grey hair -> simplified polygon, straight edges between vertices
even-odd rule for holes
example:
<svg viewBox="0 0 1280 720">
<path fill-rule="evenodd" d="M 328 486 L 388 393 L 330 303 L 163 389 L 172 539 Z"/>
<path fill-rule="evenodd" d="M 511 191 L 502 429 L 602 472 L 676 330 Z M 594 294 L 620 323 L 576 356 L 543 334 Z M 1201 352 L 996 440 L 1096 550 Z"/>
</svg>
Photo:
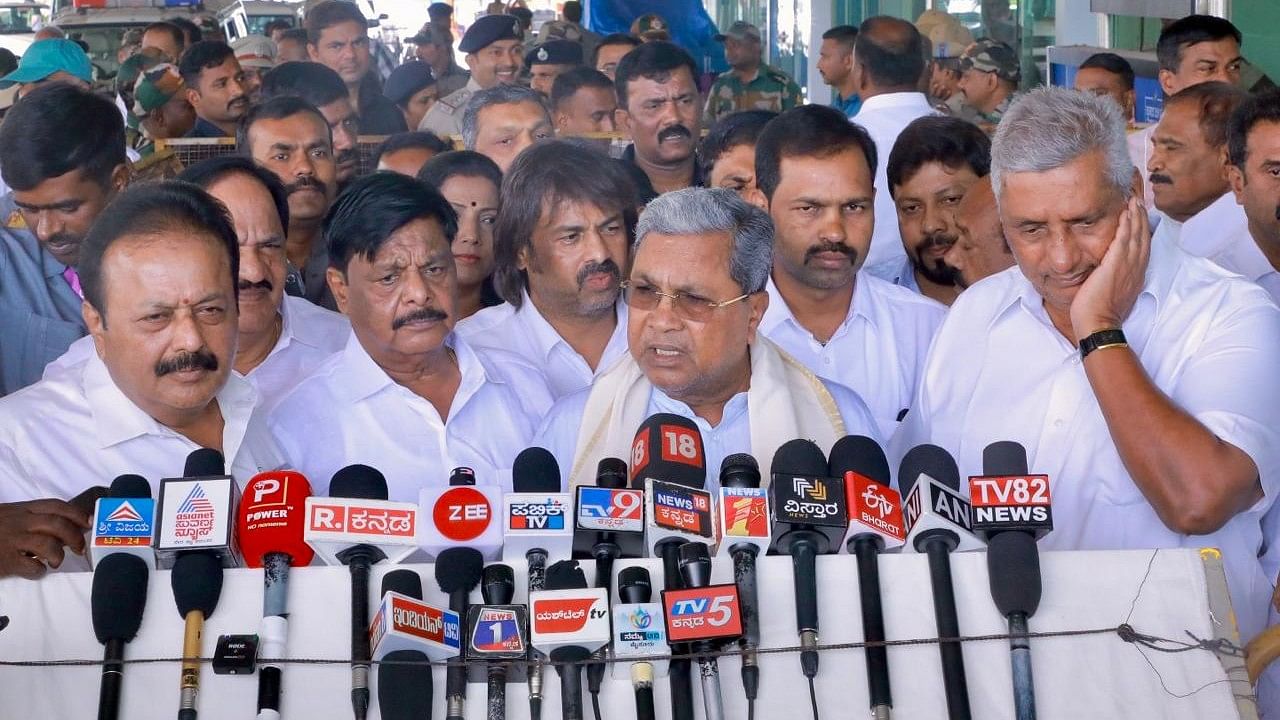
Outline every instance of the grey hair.
<svg viewBox="0 0 1280 720">
<path fill-rule="evenodd" d="M 1131 195 L 1134 168 L 1128 152 L 1126 137 L 1126 122 L 1118 104 L 1108 98 L 1059 87 L 1044 87 L 1029 92 L 1013 103 L 999 123 L 992 143 L 990 175 L 998 206 L 1004 178 L 1009 174 L 1024 172 L 1044 172 L 1058 168 L 1090 152 L 1101 151 L 1105 157 L 1107 178 L 1126 200 Z"/>
<path fill-rule="evenodd" d="M 774 227 L 769 215 L 762 210 L 742 200 L 735 192 L 721 188 L 702 188 L 692 187 L 663 194 L 648 204 L 640 216 L 636 227 L 633 256 L 649 233 L 664 235 L 698 235 L 723 232 L 731 234 L 732 245 L 729 275 L 746 293 L 762 292 L 765 288 L 772 266 Z"/>
<path fill-rule="evenodd" d="M 538 105 L 546 115 L 548 123 L 551 123 L 550 113 L 543 96 L 526 86 L 499 84 L 494 87 L 478 91 L 472 95 L 467 104 L 461 122 L 461 132 L 465 149 L 475 150 L 478 132 L 478 117 L 481 110 L 492 105 L 513 104 L 528 102 Z"/>
</svg>

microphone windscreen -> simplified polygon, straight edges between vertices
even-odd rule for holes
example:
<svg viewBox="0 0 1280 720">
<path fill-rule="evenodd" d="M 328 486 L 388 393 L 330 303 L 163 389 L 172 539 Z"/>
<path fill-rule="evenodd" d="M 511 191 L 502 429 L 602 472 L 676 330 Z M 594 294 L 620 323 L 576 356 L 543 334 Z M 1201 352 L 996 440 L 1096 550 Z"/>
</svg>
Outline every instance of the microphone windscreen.
<svg viewBox="0 0 1280 720">
<path fill-rule="evenodd" d="M 94 631 L 99 643 L 105 643 L 113 639 L 129 642 L 136 636 L 141 623 L 146 603 L 149 572 L 146 562 L 137 556 L 123 553 L 113 553 L 99 561 L 94 571 L 91 592 L 91 612 Z"/>
<path fill-rule="evenodd" d="M 478 585 L 482 576 L 484 563 L 482 553 L 477 549 L 465 547 L 451 547 L 442 551 L 436 558 L 434 568 L 436 581 L 443 593 L 450 594 L 457 591 L 469 591 Z"/>
<path fill-rule="evenodd" d="M 486 604 L 499 605 L 505 605 L 510 604 L 513 598 L 515 584 L 514 571 L 511 566 L 500 563 L 484 566 L 481 584 L 482 596 Z"/>
<path fill-rule="evenodd" d="M 1001 614 L 1007 616 L 1015 612 L 1024 614 L 1029 617 L 1035 613 L 1041 598 L 1041 577 L 1037 544 L 1033 536 L 1025 532 L 1011 531 L 994 534 L 988 542 L 987 556 L 990 588 L 994 603 Z"/>
<path fill-rule="evenodd" d="M 617 582 L 619 595 L 623 603 L 645 603 L 650 602 L 652 594 L 652 586 L 649 570 L 642 566 L 632 566 L 622 569 L 619 573 Z"/>
<path fill-rule="evenodd" d="M 560 492 L 562 485 L 558 463 L 550 451 L 540 447 L 529 447 L 519 453 L 514 460 L 512 471 L 512 483 L 513 491 L 519 493 L 551 493 Z"/>
<path fill-rule="evenodd" d="M 449 486 L 473 486 L 477 484 L 477 481 L 474 469 L 467 467 L 455 467 L 451 472 L 449 480 Z"/>
<path fill-rule="evenodd" d="M 419 600 L 423 598 L 423 592 L 421 578 L 417 572 L 409 569 L 397 569 L 388 572 L 383 575 L 381 583 L 381 595 L 391 592 L 396 592 L 402 595 Z"/>
<path fill-rule="evenodd" d="M 608 457 L 600 459 L 597 468 L 597 486 L 618 489 L 625 488 L 627 484 L 627 478 L 628 468 L 626 462 L 618 458 Z"/>
<path fill-rule="evenodd" d="M 577 560 L 561 560 L 546 568 L 544 588 L 548 590 L 559 590 L 584 589 L 588 587 L 585 575 Z"/>
<path fill-rule="evenodd" d="M 223 570 L 220 559 L 216 553 L 195 551 L 180 554 L 176 560 L 171 575 L 171 582 L 175 600 L 180 616 L 184 617 L 191 611 L 200 611 L 206 618 L 213 614 L 219 600 L 223 581 Z"/>
<path fill-rule="evenodd" d="M 998 441 L 985 446 L 983 453 L 983 475 L 990 476 L 1023 476 L 1028 474 L 1028 464 L 1026 450 L 1020 443 L 1013 441 Z"/>
<path fill-rule="evenodd" d="M 837 441 L 831 451 L 828 466 L 828 476 L 842 479 L 849 470 L 882 485 L 888 485 L 891 479 L 888 461 L 882 448 L 874 439 L 859 435 L 848 435 Z"/>
<path fill-rule="evenodd" d="M 353 464 L 340 469 L 333 477 L 330 484 L 330 496 L 371 500 L 388 500 L 388 490 L 386 480 L 383 474 L 375 468 L 361 464 Z"/>
<path fill-rule="evenodd" d="M 377 667 L 378 698 L 381 720 L 418 720 L 431 717 L 434 688 L 427 656 L 419 650 L 397 650 L 386 654 Z"/>
<path fill-rule="evenodd" d="M 124 474 L 115 478 L 111 484 L 108 497 L 117 498 L 148 498 L 152 497 L 151 487 L 147 480 L 136 474 Z"/>
<path fill-rule="evenodd" d="M 903 497 L 908 494 L 921 474 L 927 474 L 935 480 L 958 492 L 960 484 L 959 470 L 955 460 L 944 448 L 930 444 L 923 444 L 913 448 L 906 453 L 901 461 L 898 478 L 900 491 Z"/>
<path fill-rule="evenodd" d="M 701 432 L 692 420 L 670 413 L 656 413 L 642 423 L 633 440 L 631 473 L 632 487 L 642 489 L 646 478 L 700 489 L 706 486 L 706 463 Z"/>
<path fill-rule="evenodd" d="M 237 536 L 241 553 L 250 568 L 262 567 L 267 553 L 281 553 L 289 557 L 289 565 L 297 567 L 309 565 L 314 557 L 314 550 L 304 539 L 306 520 L 306 500 L 312 493 L 310 484 L 305 476 L 295 471 L 282 470 L 259 473 L 247 483 L 238 508 Z"/>
<path fill-rule="evenodd" d="M 788 474 L 815 477 L 825 477 L 827 472 L 827 460 L 820 447 L 810 440 L 804 439 L 794 439 L 786 442 L 777 450 L 772 460 L 771 469 L 771 474 Z"/>
<path fill-rule="evenodd" d="M 758 462 L 752 455 L 745 453 L 738 453 L 727 456 L 722 462 L 719 477 L 721 487 L 759 488 L 761 479 Z"/>
<path fill-rule="evenodd" d="M 225 474 L 225 460 L 221 452 L 208 448 L 199 448 L 189 454 L 186 460 L 183 473 L 183 477 L 197 477 L 220 476 Z"/>
</svg>

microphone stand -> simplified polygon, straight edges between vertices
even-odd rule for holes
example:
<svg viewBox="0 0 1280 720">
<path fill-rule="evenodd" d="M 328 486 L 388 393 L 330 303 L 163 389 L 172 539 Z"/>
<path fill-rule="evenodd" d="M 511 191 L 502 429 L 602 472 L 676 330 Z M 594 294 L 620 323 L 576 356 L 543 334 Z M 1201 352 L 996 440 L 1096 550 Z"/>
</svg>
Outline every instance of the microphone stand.
<svg viewBox="0 0 1280 720">
<path fill-rule="evenodd" d="M 960 634 L 949 555 L 958 545 L 959 539 L 953 532 L 937 529 L 922 533 L 915 543 L 917 551 L 924 550 L 927 555 L 934 601 L 935 620 L 939 638 L 959 638 Z M 967 690 L 967 682 L 962 649 L 959 640 L 943 640 L 938 644 L 943 674 L 945 696 L 950 720 L 971 720 L 972 715 Z"/>
<path fill-rule="evenodd" d="M 741 677 L 748 706 L 748 718 L 754 718 L 754 704 L 757 697 L 760 677 L 757 654 L 760 638 L 756 570 L 757 547 L 749 542 L 730 546 L 730 552 L 734 565 L 734 577 L 739 589 L 739 599 L 744 621 L 744 634 L 739 643 L 742 653 Z"/>
<path fill-rule="evenodd" d="M 867 533 L 854 537 L 850 545 L 857 562 L 862 620 L 864 639 L 866 643 L 884 643 L 885 633 L 878 565 L 879 546 L 875 535 Z M 872 717 L 876 720 L 890 720 L 892 704 L 887 648 L 883 645 L 869 645 L 865 648 L 866 668 Z"/>
<path fill-rule="evenodd" d="M 369 578 L 371 565 L 387 557 L 377 548 L 367 545 L 357 545 L 337 554 L 338 560 L 348 565 L 351 578 L 351 642 L 352 682 L 351 697 L 354 714 L 357 720 L 366 720 L 370 702 L 369 673 L 371 656 L 369 635 L 367 631 L 368 617 Z"/>
<path fill-rule="evenodd" d="M 542 693 L 544 665 L 538 654 L 531 651 L 531 664 L 528 669 L 528 675 L 527 679 L 530 714 L 530 720 L 540 720 L 541 716 Z M 546 551 L 540 548 L 530 549 L 526 554 L 528 566 L 528 593 L 532 593 L 544 589 L 547 555 Z"/>
<path fill-rule="evenodd" d="M 672 657 L 669 664 L 669 683 L 671 694 L 672 720 L 694 720 L 691 673 L 692 665 L 688 657 Z M 679 567 L 679 547 L 687 541 L 674 539 L 659 543 L 658 548 L 663 562 L 664 574 L 664 587 L 668 590 L 680 589 L 682 585 Z M 683 645 L 672 648 L 673 655 L 683 655 L 687 653 L 688 648 Z"/>
</svg>

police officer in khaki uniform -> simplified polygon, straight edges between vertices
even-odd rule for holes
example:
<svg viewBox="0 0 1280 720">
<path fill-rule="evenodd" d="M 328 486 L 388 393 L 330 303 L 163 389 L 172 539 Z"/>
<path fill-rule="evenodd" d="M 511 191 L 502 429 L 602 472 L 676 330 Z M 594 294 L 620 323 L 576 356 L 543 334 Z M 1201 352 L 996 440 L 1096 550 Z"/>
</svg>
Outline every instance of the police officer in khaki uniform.
<svg viewBox="0 0 1280 720">
<path fill-rule="evenodd" d="M 523 36 L 518 19 L 507 15 L 487 15 L 479 18 L 469 27 L 459 44 L 459 49 L 466 53 L 465 61 L 472 74 L 466 86 L 442 98 L 434 104 L 424 117 L 418 129 L 432 132 L 442 137 L 460 134 L 462 116 L 468 101 L 475 92 L 500 84 L 514 84 L 518 82 L 523 64 L 522 45 Z"/>
<path fill-rule="evenodd" d="M 991 131 L 1016 98 L 1020 74 L 1019 60 L 1015 51 L 1005 43 L 990 39 L 982 39 L 970 45 L 961 56 L 961 76 L 958 87 L 964 96 L 964 102 L 976 115 L 976 122 L 986 130 Z"/>
<path fill-rule="evenodd" d="M 734 23 L 726 33 L 716 35 L 714 39 L 724 45 L 725 56 L 731 70 L 718 76 L 710 91 L 704 116 L 710 122 L 732 112 L 742 110 L 765 110 L 779 112 L 793 108 L 801 103 L 800 87 L 784 72 L 764 64 L 761 58 L 762 45 L 759 30 L 749 23 L 739 21 Z"/>
</svg>

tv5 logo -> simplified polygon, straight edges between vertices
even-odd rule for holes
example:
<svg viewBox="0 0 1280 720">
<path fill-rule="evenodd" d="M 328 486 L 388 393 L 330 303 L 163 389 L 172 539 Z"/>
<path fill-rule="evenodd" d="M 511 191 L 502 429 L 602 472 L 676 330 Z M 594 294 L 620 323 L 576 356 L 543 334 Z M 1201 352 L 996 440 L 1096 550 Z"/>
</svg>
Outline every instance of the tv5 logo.
<svg viewBox="0 0 1280 720">
<path fill-rule="evenodd" d="M 742 635 L 742 616 L 738 588 L 734 583 L 667 591 L 662 593 L 669 642 L 676 642 L 732 639 Z"/>
</svg>

